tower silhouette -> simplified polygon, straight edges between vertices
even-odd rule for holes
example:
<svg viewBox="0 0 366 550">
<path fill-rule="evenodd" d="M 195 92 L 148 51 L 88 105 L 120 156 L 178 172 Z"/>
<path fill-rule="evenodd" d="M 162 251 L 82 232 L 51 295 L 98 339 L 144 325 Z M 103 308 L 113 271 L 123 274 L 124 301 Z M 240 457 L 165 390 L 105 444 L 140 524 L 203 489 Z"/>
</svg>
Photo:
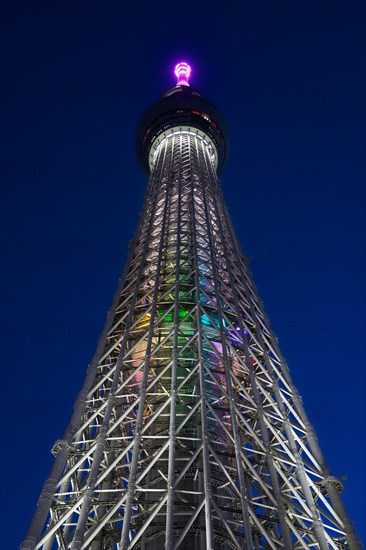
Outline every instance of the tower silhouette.
<svg viewBox="0 0 366 550">
<path fill-rule="evenodd" d="M 228 158 L 229 139 L 225 121 L 218 110 L 189 85 L 190 66 L 183 62 L 176 65 L 177 84 L 149 109 L 138 128 L 138 152 L 143 166 L 150 175 L 150 182 L 128 262 L 95 355 L 89 367 L 64 437 L 53 445 L 54 465 L 42 491 L 34 517 L 22 549 L 160 550 L 299 549 L 361 549 L 360 543 L 340 497 L 341 482 L 331 475 L 266 315 L 226 209 L 217 176 Z"/>
</svg>

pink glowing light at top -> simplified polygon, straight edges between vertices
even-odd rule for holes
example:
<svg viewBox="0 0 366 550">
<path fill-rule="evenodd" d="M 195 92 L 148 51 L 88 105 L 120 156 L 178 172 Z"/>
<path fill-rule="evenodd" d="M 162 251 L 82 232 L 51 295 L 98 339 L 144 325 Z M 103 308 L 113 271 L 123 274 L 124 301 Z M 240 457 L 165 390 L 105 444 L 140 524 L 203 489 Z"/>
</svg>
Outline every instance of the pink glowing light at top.
<svg viewBox="0 0 366 550">
<path fill-rule="evenodd" d="M 191 72 L 191 67 L 185 62 L 179 62 L 175 67 L 174 71 L 175 75 L 177 78 L 177 86 L 189 86 L 189 82 L 188 82 Z"/>
</svg>

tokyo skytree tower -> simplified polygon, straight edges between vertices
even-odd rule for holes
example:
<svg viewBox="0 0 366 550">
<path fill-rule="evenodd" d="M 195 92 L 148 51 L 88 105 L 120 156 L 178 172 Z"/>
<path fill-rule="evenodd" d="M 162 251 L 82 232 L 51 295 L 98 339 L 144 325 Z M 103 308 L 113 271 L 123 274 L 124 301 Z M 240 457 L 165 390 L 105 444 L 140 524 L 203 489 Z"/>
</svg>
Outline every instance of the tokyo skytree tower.
<svg viewBox="0 0 366 550">
<path fill-rule="evenodd" d="M 150 181 L 127 266 L 94 358 L 90 365 L 64 436 L 53 445 L 55 461 L 39 499 L 37 508 L 22 550 L 50 549 L 75 550 L 182 550 L 277 549 L 361 550 L 361 544 L 341 499 L 342 483 L 330 473 L 298 392 L 293 383 L 238 242 L 223 199 L 217 175 L 227 161 L 229 142 L 227 127 L 221 113 L 189 84 L 190 66 L 183 61 L 174 68 L 178 83 L 147 111 L 138 130 L 138 155 Z"/>
</svg>

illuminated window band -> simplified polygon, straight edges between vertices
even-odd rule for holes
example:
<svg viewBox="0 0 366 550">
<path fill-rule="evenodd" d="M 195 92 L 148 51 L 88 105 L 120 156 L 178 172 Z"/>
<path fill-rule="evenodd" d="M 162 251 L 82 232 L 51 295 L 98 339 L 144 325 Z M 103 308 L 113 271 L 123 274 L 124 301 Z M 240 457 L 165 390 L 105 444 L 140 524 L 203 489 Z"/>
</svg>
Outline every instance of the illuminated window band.
<svg viewBox="0 0 366 550">
<path fill-rule="evenodd" d="M 152 172 L 160 148 L 166 141 L 175 135 L 177 136 L 181 134 L 188 134 L 196 137 L 202 141 L 206 147 L 209 158 L 215 170 L 217 169 L 218 160 L 216 147 L 213 142 L 203 131 L 187 126 L 172 127 L 160 134 L 156 140 L 152 144 L 149 155 L 149 163 L 150 169 Z"/>
</svg>

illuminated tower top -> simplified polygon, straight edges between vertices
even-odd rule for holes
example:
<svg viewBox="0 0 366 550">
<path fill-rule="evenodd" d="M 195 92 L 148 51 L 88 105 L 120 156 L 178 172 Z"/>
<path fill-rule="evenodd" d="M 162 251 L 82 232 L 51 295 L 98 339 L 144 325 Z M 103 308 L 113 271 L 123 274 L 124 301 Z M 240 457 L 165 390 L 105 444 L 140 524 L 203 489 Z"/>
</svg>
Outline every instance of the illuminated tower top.
<svg viewBox="0 0 366 550">
<path fill-rule="evenodd" d="M 189 82 L 188 82 L 191 72 L 191 67 L 185 62 L 179 62 L 175 67 L 174 73 L 177 78 L 177 86 L 182 86 L 180 85 L 189 86 Z"/>
<path fill-rule="evenodd" d="M 218 172 L 222 170 L 228 158 L 230 140 L 225 120 L 218 109 L 203 97 L 201 93 L 189 85 L 189 78 L 192 70 L 188 63 L 183 61 L 176 64 L 174 68 L 174 73 L 177 79 L 177 85 L 170 89 L 147 111 L 140 124 L 137 135 L 137 148 L 139 159 L 144 169 L 148 174 L 152 171 L 154 163 L 154 154 L 160 142 L 177 128 L 196 133 L 205 140 L 212 149 L 215 160 L 214 164 Z"/>
</svg>

